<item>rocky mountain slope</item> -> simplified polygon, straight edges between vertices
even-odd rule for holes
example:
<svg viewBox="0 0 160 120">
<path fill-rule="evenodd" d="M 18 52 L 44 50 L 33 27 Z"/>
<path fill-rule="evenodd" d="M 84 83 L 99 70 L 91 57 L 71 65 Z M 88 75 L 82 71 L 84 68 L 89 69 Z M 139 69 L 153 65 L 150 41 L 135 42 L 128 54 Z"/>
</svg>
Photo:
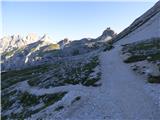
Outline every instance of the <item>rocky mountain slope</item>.
<svg viewBox="0 0 160 120">
<path fill-rule="evenodd" d="M 1 43 L 0 44 L 0 53 L 11 51 L 15 49 L 20 48 L 27 45 L 28 44 L 32 43 L 36 41 L 37 41 L 38 37 L 36 34 L 30 34 L 25 37 L 24 38 L 17 34 L 16 35 L 8 36 L 4 37 L 0 39 Z"/>
<path fill-rule="evenodd" d="M 89 54 L 85 56 L 79 57 L 78 60 L 66 61 L 68 60 L 43 65 L 25 69 L 21 70 L 16 70 L 2 73 L 2 118 L 5 119 L 9 118 L 10 119 L 22 119 L 30 117 L 35 114 L 39 112 L 47 109 L 53 105 L 53 104 L 62 99 L 68 99 L 67 96 L 70 97 L 68 101 L 72 103 L 60 103 L 54 106 L 53 111 L 59 111 L 68 105 L 72 104 L 77 101 L 81 99 L 80 94 L 76 93 L 76 89 L 78 89 L 93 86 L 91 87 L 96 87 L 100 86 L 100 75 L 101 77 L 100 71 L 99 60 L 96 52 Z M 60 91 L 63 90 L 64 92 Z M 71 91 L 74 90 L 74 94 L 73 91 Z"/>
<path fill-rule="evenodd" d="M 108 41 L 116 35 L 113 30 L 109 29 L 107 29 L 103 32 L 102 37 L 95 39 L 89 39 L 85 38 L 80 40 L 72 41 L 63 40 L 57 43 L 58 44 L 54 43 L 48 35 L 44 35 L 44 36 L 38 39 L 34 36 L 28 36 L 24 39 L 19 36 L 20 35 L 17 36 L 5 37 L 0 40 L 1 50 L 2 53 L 1 60 L 2 71 L 25 68 L 26 67 L 44 64 L 57 61 L 64 59 L 66 59 L 63 57 L 79 55 L 91 52 L 98 49 L 102 49 L 108 46 L 109 47 Z M 108 40 L 106 42 L 105 38 L 106 39 Z"/>
<path fill-rule="evenodd" d="M 39 40 L 24 47 L 17 48 L 18 50 L 14 52 L 13 57 L 5 59 L 7 55 L 3 55 L 3 54 L 9 52 L 7 51 L 2 54 L 3 60 L 10 60 L 9 63 L 5 62 L 4 68 L 11 63 L 14 63 L 18 66 L 15 60 L 19 54 L 20 56 L 19 65 L 23 67 L 25 62 L 26 66 L 25 69 L 15 70 L 10 70 L 2 73 L 2 119 L 40 119 L 71 120 L 90 120 L 88 119 L 97 120 L 134 120 L 148 119 L 157 120 L 160 118 L 160 110 L 159 101 L 160 91 L 159 93 L 160 86 L 159 82 L 160 70 L 159 62 L 160 64 L 160 38 L 154 33 L 158 33 L 160 27 L 158 23 L 160 17 L 156 7 L 154 7 L 142 16 L 140 18 L 146 22 L 137 27 L 134 31 L 129 32 L 113 44 L 114 48 L 109 45 L 112 41 L 110 38 L 116 37 L 113 31 L 107 28 L 101 36 L 95 39 L 91 39 L 85 38 L 78 41 L 70 41 L 66 39 L 61 41 L 57 44 Z M 146 21 L 146 17 L 143 16 L 148 14 L 153 16 Z M 159 5 L 159 2 L 155 5 L 155 6 Z M 41 58 L 34 58 L 35 56 Z M 20 60 L 22 60 L 22 66 L 20 61 Z M 31 65 L 32 62 L 35 65 Z"/>
<path fill-rule="evenodd" d="M 136 41 L 152 38 L 150 37 L 160 37 L 160 28 L 159 30 L 160 26 L 160 1 L 158 1 L 155 5 L 141 16 L 134 21 L 130 26 L 125 29 L 115 37 L 113 41 L 117 41 L 121 40 L 122 43 L 122 37 L 124 42 L 125 41 L 130 42 L 128 41 L 134 42 L 136 38 Z M 129 39 L 127 38 L 131 38 L 134 40 Z"/>
<path fill-rule="evenodd" d="M 136 42 L 124 45 L 123 46 L 122 52 L 124 57 L 124 62 L 132 64 L 132 69 L 137 72 L 137 73 L 142 74 L 147 77 L 148 81 L 148 82 L 153 83 L 160 83 L 160 38 L 156 38 L 152 39 L 149 39 L 144 41 Z"/>
<path fill-rule="evenodd" d="M 97 39 L 89 39 L 85 38 L 80 40 L 73 41 L 63 40 L 56 44 L 52 42 L 49 36 L 45 35 L 39 39 L 34 42 L 28 44 L 26 43 L 21 45 L 17 43 L 16 46 L 12 46 L 12 44 L 8 44 L 8 47 L 11 46 L 10 49 L 3 49 L 1 62 L 2 70 L 7 70 L 2 72 L 2 106 L 3 112 L 2 119 L 20 119 L 29 118 L 50 107 L 55 103 L 61 100 L 66 99 L 66 95 L 70 98 L 69 103 L 60 103 L 53 107 L 55 112 L 61 110 L 69 105 L 73 104 L 81 99 L 79 89 L 83 88 L 92 87 L 97 87 L 101 85 L 100 79 L 101 77 L 100 67 L 99 60 L 99 53 L 105 49 L 110 49 L 109 40 L 116 35 L 113 30 L 107 29 L 103 32 L 102 37 L 98 37 Z M 12 39 L 8 41 L 24 41 L 18 36 L 18 40 Z M 63 89 L 60 87 L 64 87 L 64 92 L 60 91 Z M 1 38 L 2 41 L 6 40 L 5 38 Z M 3 48 L 7 47 L 2 44 Z M 34 92 L 35 90 L 39 90 L 35 93 Z M 41 89 L 44 93 L 42 95 Z M 30 89 L 32 91 L 27 91 Z"/>
</svg>

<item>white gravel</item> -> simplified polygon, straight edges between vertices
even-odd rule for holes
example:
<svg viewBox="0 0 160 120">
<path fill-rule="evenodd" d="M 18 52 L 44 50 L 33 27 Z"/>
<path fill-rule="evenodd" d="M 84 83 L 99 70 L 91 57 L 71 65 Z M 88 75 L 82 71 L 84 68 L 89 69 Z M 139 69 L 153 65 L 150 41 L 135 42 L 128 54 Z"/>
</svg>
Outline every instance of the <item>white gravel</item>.
<svg viewBox="0 0 160 120">
<path fill-rule="evenodd" d="M 31 119 L 42 118 L 46 119 L 65 120 L 159 120 L 160 116 L 160 107 L 157 102 L 159 98 L 157 93 L 157 97 L 152 97 L 156 94 L 151 93 L 151 91 L 159 90 L 159 87 L 149 86 L 147 84 L 142 76 L 138 76 L 135 72 L 131 70 L 130 66 L 126 64 L 121 60 L 123 60 L 120 55 L 120 47 L 116 46 L 115 48 L 108 52 L 102 53 L 101 58 L 102 82 L 102 86 L 98 87 L 86 87 L 79 85 L 74 85 L 64 86 L 46 89 L 39 89 L 35 87 L 29 87 L 26 82 L 21 83 L 17 89 L 24 91 L 27 91 L 31 93 L 36 95 L 40 95 L 54 93 L 64 91 L 68 92 L 63 99 L 34 115 L 33 115 Z M 63 105 L 65 108 L 58 112 L 54 112 L 55 107 Z M 74 104 L 70 104 L 75 98 L 77 96 L 81 96 L 81 99 Z"/>
<path fill-rule="evenodd" d="M 139 76 L 136 75 L 130 68 L 127 64 L 123 63 L 119 53 L 120 49 L 121 48 L 117 46 L 116 48 L 112 50 L 107 53 L 103 53 L 101 57 L 102 63 L 101 61 L 102 71 L 102 86 L 94 89 L 87 95 L 89 95 L 87 99 L 81 103 L 76 106 L 78 107 L 70 107 L 66 112 L 61 115 L 61 119 L 72 120 L 101 120 L 103 119 L 110 120 L 158 120 L 160 117 L 160 109 L 159 107 L 148 93 L 145 86 L 146 84 L 143 77 Z"/>
</svg>

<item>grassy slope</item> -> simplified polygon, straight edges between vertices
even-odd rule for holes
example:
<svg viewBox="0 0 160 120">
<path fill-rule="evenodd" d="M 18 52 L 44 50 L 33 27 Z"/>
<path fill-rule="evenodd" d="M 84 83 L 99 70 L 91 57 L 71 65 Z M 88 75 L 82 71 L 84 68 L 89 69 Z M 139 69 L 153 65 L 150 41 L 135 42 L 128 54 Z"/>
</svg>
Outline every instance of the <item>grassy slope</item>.
<svg viewBox="0 0 160 120">
<path fill-rule="evenodd" d="M 160 60 L 160 38 L 156 38 L 158 39 L 154 39 L 142 42 L 136 43 L 128 44 L 124 46 L 122 51 L 124 51 L 131 54 L 131 56 L 126 59 L 125 62 L 128 63 L 136 62 L 146 60 L 153 61 Z M 150 57 L 149 59 L 147 58 Z M 156 52 L 153 52 L 154 51 Z"/>
<path fill-rule="evenodd" d="M 133 63 L 135 62 L 147 60 L 147 61 L 152 62 L 160 61 L 160 38 L 154 38 L 152 39 L 140 42 L 128 44 L 124 45 L 122 50 L 124 54 L 125 53 L 130 53 L 130 56 L 126 59 L 123 61 L 126 63 Z M 150 83 L 160 83 L 160 76 L 149 76 L 148 81 Z M 160 71 L 160 67 L 159 65 L 159 69 Z"/>
<path fill-rule="evenodd" d="M 94 72 L 94 67 L 95 69 L 98 64 L 99 66 L 99 61 L 98 57 L 92 57 L 88 62 L 84 61 L 74 62 L 71 64 L 67 62 L 61 62 L 53 64 L 48 64 L 34 67 L 28 68 L 21 70 L 15 70 L 2 73 L 2 119 L 10 118 L 13 119 L 23 119 L 32 115 L 33 114 L 38 112 L 49 106 L 62 98 L 66 93 L 61 93 L 51 94 L 43 96 L 38 96 L 32 95 L 26 92 L 14 91 L 10 90 L 12 89 L 7 90 L 6 88 L 8 88 L 14 85 L 17 83 L 24 81 L 28 81 L 29 85 L 32 86 L 44 87 L 46 88 L 58 86 L 63 86 L 69 84 L 81 84 L 85 86 L 97 86 L 96 82 L 101 79 L 100 78 L 100 73 L 96 73 L 98 75 L 92 78 L 91 79 L 90 74 Z M 13 105 L 17 110 L 20 106 L 22 106 L 22 110 L 18 113 L 12 113 L 8 115 L 3 115 L 3 112 L 12 109 Z M 44 103 L 44 106 L 32 111 L 28 110 L 33 106 L 40 104 L 40 101 Z M 55 111 L 59 111 L 59 110 L 63 109 L 63 106 L 58 107 L 60 108 L 55 109 Z M 75 99 L 79 101 L 80 98 Z"/>
</svg>

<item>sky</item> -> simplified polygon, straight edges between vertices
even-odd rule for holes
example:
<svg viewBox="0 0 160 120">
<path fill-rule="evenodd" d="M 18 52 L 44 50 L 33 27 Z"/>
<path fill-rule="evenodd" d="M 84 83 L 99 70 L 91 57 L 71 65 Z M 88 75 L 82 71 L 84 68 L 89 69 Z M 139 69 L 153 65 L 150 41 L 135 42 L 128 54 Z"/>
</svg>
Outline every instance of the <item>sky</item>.
<svg viewBox="0 0 160 120">
<path fill-rule="evenodd" d="M 34 1 L 26 2 L 11 1 L 13 2 L 3 1 L 1 5 L 2 9 L 2 35 L 4 36 L 8 35 L 19 34 L 23 36 L 27 35 L 29 33 L 36 33 L 41 36 L 44 34 L 48 34 L 56 42 L 65 38 L 72 40 L 78 40 L 86 37 L 89 38 L 95 38 L 101 35 L 104 30 L 108 27 L 111 27 L 117 34 L 124 29 L 134 21 L 138 17 L 141 15 L 155 4 L 155 1 L 145 2 L 129 2 L 125 1 L 125 2 L 112 1 L 88 2 L 84 1 L 74 2 L 73 1 L 67 2 L 63 1 L 59 2 L 48 1 L 44 2 L 32 2 Z"/>
</svg>

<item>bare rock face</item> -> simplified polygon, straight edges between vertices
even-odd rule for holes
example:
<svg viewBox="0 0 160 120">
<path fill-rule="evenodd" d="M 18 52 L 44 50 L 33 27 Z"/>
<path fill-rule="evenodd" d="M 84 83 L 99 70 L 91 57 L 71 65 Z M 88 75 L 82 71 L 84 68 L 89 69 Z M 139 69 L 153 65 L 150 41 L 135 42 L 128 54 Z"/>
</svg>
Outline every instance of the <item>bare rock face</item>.
<svg viewBox="0 0 160 120">
<path fill-rule="evenodd" d="M 105 30 L 104 31 L 101 36 L 100 35 L 97 39 L 98 41 L 102 41 L 106 42 L 110 40 L 115 37 L 116 37 L 117 34 L 109 27 Z"/>
<path fill-rule="evenodd" d="M 6 52 L 19 48 L 26 46 L 28 44 L 30 44 L 38 40 L 38 36 L 35 34 L 30 34 L 25 37 L 24 38 L 17 34 L 14 35 L 5 37 L 4 37 L 0 39 L 0 51 L 1 53 Z"/>
<path fill-rule="evenodd" d="M 38 65 L 43 63 L 48 60 L 47 55 L 51 54 L 53 50 L 56 50 L 60 48 L 58 44 L 54 43 L 54 41 L 47 35 L 42 36 L 44 37 L 39 37 L 35 34 L 29 34 L 25 37 L 21 37 L 20 35 L 16 35 L 5 37 L 2 38 L 0 43 L 1 57 L 1 64 L 2 70 L 20 69 L 21 68 L 34 65 Z"/>
<path fill-rule="evenodd" d="M 44 41 L 45 43 L 52 44 L 50 43 L 54 44 L 55 44 L 55 43 L 48 34 L 44 34 L 44 35 L 40 40 L 40 41 Z"/>
<path fill-rule="evenodd" d="M 62 39 L 60 42 L 57 43 L 60 45 L 62 56 L 72 56 L 81 55 L 98 49 L 103 49 L 110 46 L 109 44 L 108 44 L 110 40 L 116 36 L 116 33 L 110 28 L 108 28 L 104 31 L 103 31 L 102 35 L 96 38 L 83 38 L 79 40 L 69 41 L 66 37 L 63 41 Z"/>
<path fill-rule="evenodd" d="M 69 57 L 79 55 L 81 55 L 100 49 L 102 50 L 107 47 L 107 43 L 109 39 L 110 40 L 116 35 L 114 31 L 109 28 L 107 28 L 102 34 L 101 36 L 95 39 L 89 38 L 84 38 L 80 40 L 70 41 L 66 38 L 57 43 L 54 42 L 49 35 L 45 34 L 41 37 L 39 37 L 35 34 L 32 33 L 27 35 L 26 37 L 22 37 L 19 35 L 15 35 L 2 38 L 0 44 L 0 48 L 2 55 L 1 63 L 2 69 L 3 70 L 20 69 L 24 67 L 26 67 L 38 65 L 57 61 L 60 58 Z"/>
<path fill-rule="evenodd" d="M 150 30 L 145 31 L 146 34 L 146 37 L 150 32 L 151 35 L 150 31 L 154 31 L 151 29 L 155 29 L 153 30 L 157 29 L 157 31 L 156 35 L 150 37 L 160 37 L 160 21 L 159 23 L 160 19 L 160 1 L 158 1 L 154 6 L 138 18 L 128 27 L 125 29 L 114 38 L 113 41 L 115 42 L 122 39 L 122 38 L 126 37 L 132 33 L 136 34 L 137 36 L 137 32 L 135 32 L 136 30 L 139 31 L 143 30 L 143 29 L 147 27 L 145 26 L 151 26 L 152 22 L 153 23 L 155 23 L 155 25 L 152 25 L 154 27 L 150 27 L 146 28 Z M 144 36 L 145 36 L 145 35 L 142 35 L 140 32 L 141 36 Z M 150 38 L 146 38 L 144 39 L 148 39 Z M 139 37 L 138 35 L 137 37 Z M 141 39 L 143 39 L 142 37 Z M 155 28 L 156 27 L 158 28 Z"/>
<path fill-rule="evenodd" d="M 58 44 L 59 44 L 61 49 L 63 49 L 65 45 L 69 44 L 71 41 L 70 42 L 68 38 L 64 38 L 64 40 L 59 41 Z"/>
<path fill-rule="evenodd" d="M 37 34 L 33 33 L 29 33 L 26 37 L 25 40 L 28 41 L 28 45 L 29 44 L 38 40 L 39 38 Z M 32 42 L 31 43 L 31 41 L 32 41 Z"/>
</svg>

